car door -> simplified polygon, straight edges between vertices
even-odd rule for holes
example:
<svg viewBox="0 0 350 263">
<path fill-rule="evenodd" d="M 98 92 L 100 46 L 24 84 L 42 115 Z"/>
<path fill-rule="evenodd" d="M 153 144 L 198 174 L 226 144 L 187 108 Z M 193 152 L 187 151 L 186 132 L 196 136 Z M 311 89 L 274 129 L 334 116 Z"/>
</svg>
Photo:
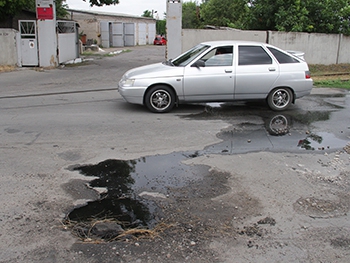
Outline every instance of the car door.
<svg viewBox="0 0 350 263">
<path fill-rule="evenodd" d="M 262 45 L 251 45 L 253 44 L 245 45 L 242 44 L 237 46 L 238 56 L 236 67 L 236 79 L 234 97 L 236 100 L 243 99 L 241 100 L 250 99 L 264 99 L 268 95 L 279 75 L 279 65 L 265 50 Z"/>
<path fill-rule="evenodd" d="M 183 88 L 185 101 L 219 101 L 232 100 L 233 98 L 234 73 L 233 62 L 233 46 L 222 46 L 211 49 L 192 64 L 185 67 Z"/>
</svg>

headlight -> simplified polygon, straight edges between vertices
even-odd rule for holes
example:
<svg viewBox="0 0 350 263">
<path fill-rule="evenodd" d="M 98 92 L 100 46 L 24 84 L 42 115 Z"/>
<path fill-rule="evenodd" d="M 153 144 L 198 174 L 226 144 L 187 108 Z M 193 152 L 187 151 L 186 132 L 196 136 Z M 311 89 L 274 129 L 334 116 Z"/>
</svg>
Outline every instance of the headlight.
<svg viewBox="0 0 350 263">
<path fill-rule="evenodd" d="M 122 86 L 133 86 L 135 79 L 127 79 L 125 80 L 122 81 Z"/>
</svg>

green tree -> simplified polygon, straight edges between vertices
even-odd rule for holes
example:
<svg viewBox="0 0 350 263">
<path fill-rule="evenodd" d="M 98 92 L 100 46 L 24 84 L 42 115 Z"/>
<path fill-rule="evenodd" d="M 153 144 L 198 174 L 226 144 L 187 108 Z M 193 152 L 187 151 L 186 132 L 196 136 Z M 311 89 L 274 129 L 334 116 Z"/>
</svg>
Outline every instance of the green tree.
<svg viewBox="0 0 350 263">
<path fill-rule="evenodd" d="M 217 26 L 229 26 L 242 29 L 246 27 L 245 23 L 248 10 L 247 0 L 210 0 L 202 3 L 201 8 L 200 14 L 203 21 L 206 24 Z"/>
<path fill-rule="evenodd" d="M 142 13 L 142 17 L 149 17 L 153 18 L 153 12 L 149 10 L 145 10 L 143 14 Z"/>
<path fill-rule="evenodd" d="M 23 9 L 34 10 L 35 6 L 35 0 L 0 0 L 0 18 L 1 20 L 5 20 L 11 18 L 17 14 Z"/>
<path fill-rule="evenodd" d="M 189 1 L 191 2 L 186 2 L 182 4 L 182 28 L 201 28 L 202 26 L 202 24 L 200 20 L 200 8 L 195 2 Z"/>
<path fill-rule="evenodd" d="M 56 0 L 56 17 L 59 18 L 65 18 L 68 14 L 67 10 L 65 10 L 69 7 L 68 6 L 65 2 L 65 0 Z"/>
<path fill-rule="evenodd" d="M 162 19 L 164 20 L 157 20 L 156 23 L 156 33 L 160 35 L 166 35 L 166 20 Z"/>
<path fill-rule="evenodd" d="M 310 23 L 311 31 L 321 33 L 343 33 L 349 35 L 350 11 L 350 0 L 339 0 L 333 1 L 329 0 L 325 1 L 319 1 L 312 0 L 313 3 L 308 6 Z"/>
<path fill-rule="evenodd" d="M 350 1 L 348 0 L 326 0 L 322 1 L 316 0 L 250 0 L 250 12 L 248 21 L 249 29 L 286 31 L 303 32 L 332 33 L 343 33 L 349 35 Z"/>
</svg>

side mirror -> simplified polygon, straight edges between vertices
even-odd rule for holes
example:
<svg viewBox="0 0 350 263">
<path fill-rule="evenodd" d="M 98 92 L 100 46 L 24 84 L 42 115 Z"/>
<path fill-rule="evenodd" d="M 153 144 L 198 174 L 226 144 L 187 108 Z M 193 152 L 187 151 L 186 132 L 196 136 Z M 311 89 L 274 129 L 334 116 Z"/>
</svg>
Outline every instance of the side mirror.
<svg viewBox="0 0 350 263">
<path fill-rule="evenodd" d="M 196 68 L 205 67 L 205 61 L 201 59 L 199 59 L 199 60 L 195 62 L 192 66 L 193 67 L 198 67 Z"/>
</svg>

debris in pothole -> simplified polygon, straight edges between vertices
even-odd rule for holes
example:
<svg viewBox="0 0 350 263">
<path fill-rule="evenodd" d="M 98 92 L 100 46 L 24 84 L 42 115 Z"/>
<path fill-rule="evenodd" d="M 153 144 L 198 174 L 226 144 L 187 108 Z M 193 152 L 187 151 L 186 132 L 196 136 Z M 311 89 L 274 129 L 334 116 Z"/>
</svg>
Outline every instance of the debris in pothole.
<svg viewBox="0 0 350 263">
<path fill-rule="evenodd" d="M 238 231 L 238 234 L 243 235 L 252 236 L 256 235 L 258 236 L 262 236 L 263 234 L 262 230 L 261 230 L 257 224 L 253 224 L 252 226 L 244 226 L 243 229 Z"/>
<path fill-rule="evenodd" d="M 89 222 L 80 222 L 64 220 L 63 223 L 65 228 L 71 230 L 72 233 L 84 242 L 94 243 L 109 242 L 119 240 L 133 239 L 148 238 L 153 238 L 157 236 L 162 232 L 172 226 L 164 223 L 160 223 L 152 229 L 140 228 L 126 228 L 124 223 L 116 220 L 110 219 L 106 219 L 104 220 L 92 220 Z"/>
<path fill-rule="evenodd" d="M 269 225 L 274 226 L 276 223 L 275 219 L 270 217 L 265 217 L 267 218 L 262 219 L 257 222 L 259 224 L 271 224 Z"/>
</svg>

